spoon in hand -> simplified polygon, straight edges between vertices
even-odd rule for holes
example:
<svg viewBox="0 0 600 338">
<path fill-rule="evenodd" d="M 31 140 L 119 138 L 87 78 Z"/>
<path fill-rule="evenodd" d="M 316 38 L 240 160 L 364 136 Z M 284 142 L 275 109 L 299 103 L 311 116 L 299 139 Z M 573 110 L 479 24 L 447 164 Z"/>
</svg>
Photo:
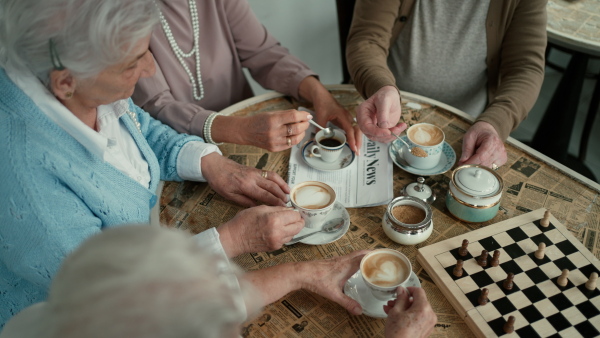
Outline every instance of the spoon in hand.
<svg viewBox="0 0 600 338">
<path fill-rule="evenodd" d="M 414 155 L 420 157 L 428 157 L 428 153 L 421 148 L 417 147 L 412 147 L 412 149 L 406 141 L 405 141 L 399 136 L 393 133 L 391 134 L 394 136 L 403 143 L 405 144 L 408 150 L 409 151 Z"/>
<path fill-rule="evenodd" d="M 287 245 L 295 244 L 301 240 L 318 233 L 332 233 L 337 231 L 341 229 L 344 224 L 344 219 L 342 218 L 336 218 L 325 223 L 322 230 L 312 232 L 308 234 L 294 238 L 289 242 L 285 243 Z"/>
<path fill-rule="evenodd" d="M 323 131 L 325 138 L 330 138 L 334 136 L 335 135 L 333 130 L 330 128 L 324 128 L 312 120 L 308 120 L 311 124 L 319 128 Z"/>
</svg>

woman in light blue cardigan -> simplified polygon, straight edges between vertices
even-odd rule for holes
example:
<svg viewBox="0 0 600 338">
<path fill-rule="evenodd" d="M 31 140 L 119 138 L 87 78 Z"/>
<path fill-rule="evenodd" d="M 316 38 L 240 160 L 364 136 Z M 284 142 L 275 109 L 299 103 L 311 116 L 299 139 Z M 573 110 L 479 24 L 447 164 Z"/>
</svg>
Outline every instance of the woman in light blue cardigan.
<svg viewBox="0 0 600 338">
<path fill-rule="evenodd" d="M 44 299 L 51 279 L 65 256 L 87 238 L 103 229 L 129 223 L 148 223 L 150 210 L 157 201 L 155 193 L 159 180 L 185 180 L 208 181 L 218 193 L 243 205 L 252 206 L 256 200 L 272 205 L 247 209 L 217 229 L 211 229 L 203 235 L 211 239 L 201 243 L 216 243 L 214 250 L 231 257 L 243 252 L 275 250 L 302 229 L 303 222 L 298 214 L 284 207 L 290 189 L 276 173 L 245 167 L 223 157 L 216 146 L 205 144 L 201 138 L 178 133 L 157 121 L 132 103 L 129 98 L 138 79 L 153 75 L 154 65 L 148 46 L 151 30 L 158 21 L 157 10 L 153 0 L 3 0 L 0 4 L 0 134 L 2 138 L 0 150 L 0 328 L 13 315 L 26 306 Z"/>
</svg>

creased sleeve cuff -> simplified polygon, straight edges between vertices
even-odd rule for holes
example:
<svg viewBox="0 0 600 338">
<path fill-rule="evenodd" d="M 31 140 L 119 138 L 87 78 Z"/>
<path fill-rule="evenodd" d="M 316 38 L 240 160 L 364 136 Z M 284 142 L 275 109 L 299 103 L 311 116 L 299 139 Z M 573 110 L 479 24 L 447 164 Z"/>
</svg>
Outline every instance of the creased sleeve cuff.
<svg viewBox="0 0 600 338">
<path fill-rule="evenodd" d="M 211 254 L 217 258 L 218 270 L 223 273 L 226 277 L 223 281 L 227 283 L 228 287 L 235 295 L 232 299 L 234 300 L 236 307 L 240 314 L 244 318 L 243 320 L 247 319 L 247 312 L 246 305 L 244 301 L 245 298 L 238 279 L 231 271 L 231 264 L 220 241 L 219 232 L 213 227 L 193 236 L 192 238 L 198 245 L 201 248 L 208 253 Z"/>
<path fill-rule="evenodd" d="M 299 90 L 300 84 L 304 79 L 310 76 L 313 76 L 319 79 L 319 76 L 311 70 L 309 69 L 301 69 L 301 70 L 295 73 L 292 77 L 289 86 L 289 91 L 288 92 L 297 100 L 303 100 L 300 96 Z"/>
<path fill-rule="evenodd" d="M 185 144 L 180 151 L 177 160 L 177 174 L 184 180 L 199 181 L 206 182 L 201 170 L 201 165 L 202 157 L 215 152 L 221 155 L 223 155 L 217 146 L 203 142 L 197 141 L 192 141 Z"/>
<path fill-rule="evenodd" d="M 475 122 L 479 121 L 486 122 L 492 125 L 499 135 L 502 141 L 506 141 L 513 129 L 513 120 L 506 114 L 501 110 L 496 109 L 493 111 L 487 110 L 477 118 Z"/>
</svg>

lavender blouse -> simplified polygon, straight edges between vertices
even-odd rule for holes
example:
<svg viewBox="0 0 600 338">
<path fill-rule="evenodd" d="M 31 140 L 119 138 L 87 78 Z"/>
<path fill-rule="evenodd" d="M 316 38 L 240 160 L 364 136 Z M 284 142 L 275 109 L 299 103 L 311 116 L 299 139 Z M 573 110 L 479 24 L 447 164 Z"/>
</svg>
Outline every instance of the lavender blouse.
<svg viewBox="0 0 600 338">
<path fill-rule="evenodd" d="M 203 129 L 206 119 L 212 112 L 221 110 L 253 95 L 251 88 L 241 69 L 248 68 L 253 78 L 264 87 L 298 98 L 298 88 L 301 81 L 308 76 L 315 75 L 305 64 L 295 57 L 274 38 L 257 19 L 246 0 L 196 0 L 200 31 L 199 42 L 201 73 L 204 95 L 202 100 L 196 101 L 193 96 L 191 83 L 188 75 L 175 55 L 160 24 L 155 28 L 150 43 L 150 48 L 156 61 L 157 68 L 154 77 L 140 79 L 132 97 L 135 103 L 155 117 L 178 131 L 196 135 L 203 137 Z M 193 47 L 193 32 L 188 0 L 168 0 L 161 3 L 161 11 L 169 24 L 172 33 L 182 51 L 188 53 Z M 195 56 L 184 59 L 195 78 L 196 68 Z"/>
</svg>

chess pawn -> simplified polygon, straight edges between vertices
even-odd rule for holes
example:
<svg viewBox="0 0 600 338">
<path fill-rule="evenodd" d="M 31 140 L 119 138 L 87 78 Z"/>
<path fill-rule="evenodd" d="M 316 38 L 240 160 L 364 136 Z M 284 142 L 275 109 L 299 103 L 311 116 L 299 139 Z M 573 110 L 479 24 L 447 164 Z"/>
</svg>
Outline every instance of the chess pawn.
<svg viewBox="0 0 600 338">
<path fill-rule="evenodd" d="M 478 264 L 482 267 L 486 267 L 488 263 L 487 259 L 488 257 L 488 251 L 486 250 L 482 250 L 481 256 L 477 259 Z"/>
<path fill-rule="evenodd" d="M 548 210 L 546 210 L 543 217 L 540 221 L 540 225 L 543 227 L 548 227 L 550 223 L 549 221 L 550 217 L 550 211 Z"/>
<path fill-rule="evenodd" d="M 510 333 L 514 332 L 514 327 L 515 317 L 510 315 L 506 323 L 504 324 L 503 329 L 504 333 Z"/>
<path fill-rule="evenodd" d="M 561 276 L 558 278 L 556 283 L 561 287 L 565 287 L 568 283 L 568 279 L 569 271 L 568 269 L 563 269 L 562 272 Z"/>
<path fill-rule="evenodd" d="M 594 272 L 590 275 L 590 276 L 589 280 L 586 282 L 585 287 L 588 290 L 592 291 L 596 289 L 596 284 L 598 277 L 598 273 Z"/>
<path fill-rule="evenodd" d="M 495 267 L 499 265 L 499 260 L 500 252 L 499 250 L 495 250 L 492 258 L 490 263 L 492 267 Z"/>
<path fill-rule="evenodd" d="M 459 259 L 458 261 L 457 259 L 457 263 L 453 270 L 453 275 L 456 277 L 461 277 L 463 274 L 463 261 Z"/>
<path fill-rule="evenodd" d="M 459 249 L 458 252 L 459 255 L 464 257 L 465 256 L 468 254 L 468 249 L 467 249 L 469 242 L 467 239 L 464 239 L 462 243 L 462 245 Z"/>
<path fill-rule="evenodd" d="M 489 291 L 487 288 L 483 288 L 481 291 L 481 293 L 478 299 L 478 304 L 481 305 L 485 305 L 489 302 L 489 298 L 488 297 Z"/>
<path fill-rule="evenodd" d="M 538 250 L 534 253 L 535 258 L 542 260 L 545 256 L 545 250 L 546 246 L 544 242 L 540 242 L 538 246 Z"/>
<path fill-rule="evenodd" d="M 506 290 L 511 290 L 513 289 L 513 285 L 514 273 L 508 273 L 507 277 L 503 284 L 503 288 Z"/>
</svg>

